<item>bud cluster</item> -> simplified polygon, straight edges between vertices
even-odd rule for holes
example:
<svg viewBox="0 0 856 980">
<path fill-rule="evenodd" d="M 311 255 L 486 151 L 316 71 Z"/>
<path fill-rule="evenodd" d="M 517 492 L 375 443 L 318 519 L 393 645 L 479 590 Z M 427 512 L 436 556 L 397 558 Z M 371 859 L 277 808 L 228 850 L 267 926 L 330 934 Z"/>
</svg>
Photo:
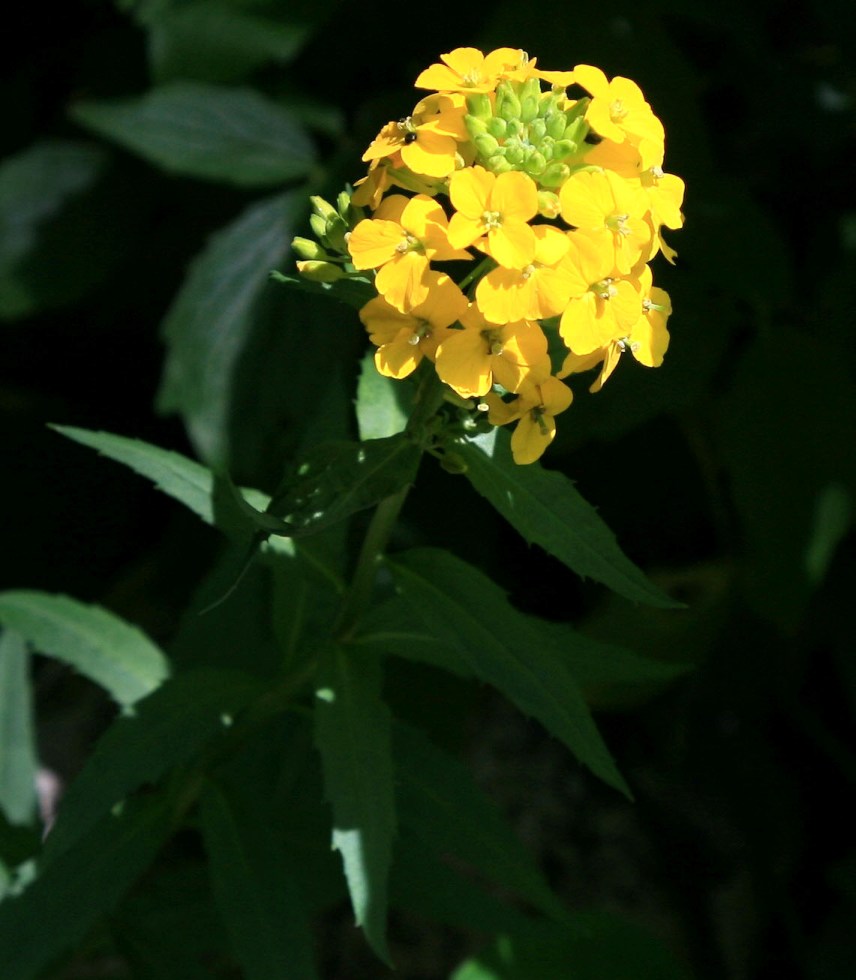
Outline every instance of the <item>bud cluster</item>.
<svg viewBox="0 0 856 980">
<path fill-rule="evenodd" d="M 563 379 L 575 373 L 601 367 L 591 391 L 601 388 L 625 351 L 648 368 L 661 365 L 668 343 L 669 296 L 653 284 L 649 262 L 661 251 L 670 262 L 675 256 L 661 231 L 682 226 L 683 180 L 663 171 L 665 130 L 635 83 L 619 76 L 610 81 L 599 68 L 579 64 L 571 71 L 545 71 L 519 49 L 500 48 L 485 55 L 473 48 L 458 48 L 418 75 L 416 87 L 428 91 L 409 115 L 385 124 L 362 157 L 370 167 L 351 195 L 340 194 L 335 207 L 314 197 L 311 224 L 318 241 L 296 239 L 301 274 L 328 283 L 349 276 L 371 276 L 377 293 L 359 312 L 376 350 L 375 362 L 380 373 L 401 380 L 428 359 L 453 399 L 483 413 L 495 426 L 516 422 L 511 448 L 518 464 L 536 461 L 555 436 L 555 416 L 569 407 L 573 394 Z M 567 93 L 572 84 L 580 90 L 576 98 Z"/>
</svg>

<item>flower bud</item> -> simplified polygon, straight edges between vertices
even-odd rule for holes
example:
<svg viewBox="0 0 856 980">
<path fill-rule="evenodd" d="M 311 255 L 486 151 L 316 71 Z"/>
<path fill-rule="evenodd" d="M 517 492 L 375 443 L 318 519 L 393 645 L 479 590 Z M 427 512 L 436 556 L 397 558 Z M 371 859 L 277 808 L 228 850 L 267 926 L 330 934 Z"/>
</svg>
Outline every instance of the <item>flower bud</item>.
<svg viewBox="0 0 856 980">
<path fill-rule="evenodd" d="M 316 241 L 301 237 L 295 237 L 292 241 L 292 249 L 301 259 L 310 260 L 327 259 L 328 255 L 325 251 Z"/>
<path fill-rule="evenodd" d="M 530 123 L 536 119 L 538 115 L 540 104 L 540 100 L 532 96 L 528 96 L 521 101 L 520 118 L 523 123 Z"/>
<path fill-rule="evenodd" d="M 570 175 L 570 169 L 566 164 L 557 162 L 551 162 L 539 177 L 539 181 L 543 187 L 561 187 Z"/>
<path fill-rule="evenodd" d="M 327 225 L 325 218 L 318 214 L 315 213 L 310 216 L 309 220 L 311 228 L 316 237 L 320 239 L 326 237 Z"/>
<path fill-rule="evenodd" d="M 566 116 L 562 113 L 557 111 L 550 114 L 546 119 L 546 132 L 552 139 L 557 140 L 563 138 L 567 124 Z"/>
<path fill-rule="evenodd" d="M 328 262 L 320 261 L 298 261 L 296 264 L 301 275 L 308 280 L 316 282 L 327 283 L 333 282 L 344 277 L 345 273 L 342 268 L 337 265 Z"/>
<path fill-rule="evenodd" d="M 465 124 L 470 137 L 474 140 L 478 137 L 488 132 L 487 122 L 482 118 L 472 115 L 466 115 L 464 118 Z"/>
<path fill-rule="evenodd" d="M 487 132 L 496 139 L 505 139 L 507 132 L 507 124 L 505 120 L 497 117 L 492 117 L 487 123 Z"/>
<path fill-rule="evenodd" d="M 561 213 L 561 207 L 558 195 L 549 191 L 540 190 L 538 193 L 538 213 L 542 216 L 551 220 L 557 218 Z"/>
<path fill-rule="evenodd" d="M 487 134 L 475 137 L 474 142 L 477 149 L 479 156 L 485 158 L 490 157 L 501 151 L 497 140 Z"/>
<path fill-rule="evenodd" d="M 310 196 L 310 200 L 314 213 L 324 219 L 328 219 L 337 215 L 336 209 L 319 195 Z"/>
<path fill-rule="evenodd" d="M 468 466 L 464 458 L 457 453 L 446 451 L 440 459 L 440 466 L 447 472 L 454 475 L 460 475 L 467 472 Z"/>
<path fill-rule="evenodd" d="M 485 122 L 492 117 L 492 108 L 491 101 L 486 93 L 475 93 L 467 96 L 466 103 L 470 114 Z"/>
</svg>

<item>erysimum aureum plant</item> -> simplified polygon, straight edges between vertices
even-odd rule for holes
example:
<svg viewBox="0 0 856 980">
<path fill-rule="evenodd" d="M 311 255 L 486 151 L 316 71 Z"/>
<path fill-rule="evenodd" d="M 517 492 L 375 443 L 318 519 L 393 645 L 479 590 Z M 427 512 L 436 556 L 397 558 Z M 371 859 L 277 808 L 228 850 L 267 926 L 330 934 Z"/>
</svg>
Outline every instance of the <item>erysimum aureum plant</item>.
<svg viewBox="0 0 856 980">
<path fill-rule="evenodd" d="M 682 226 L 683 180 L 664 171 L 665 130 L 636 84 L 623 76 L 610 80 L 595 66 L 578 65 L 571 71 L 544 71 L 520 49 L 500 48 L 485 55 L 473 48 L 458 48 L 418 75 L 415 87 L 431 91 L 405 117 L 385 124 L 362 157 L 370 166 L 352 194 L 340 195 L 337 209 L 317 199 L 314 225 L 320 242 L 297 239 L 294 249 L 306 257 L 297 266 L 306 278 L 329 283 L 368 276 L 378 295 L 363 306 L 359 315 L 377 349 L 374 363 L 381 374 L 399 380 L 412 374 L 426 358 L 433 363 L 447 399 L 458 406 L 458 422 L 478 430 L 480 412 L 493 426 L 517 422 L 510 444 L 515 463 L 535 463 L 556 435 L 555 415 L 572 405 L 572 391 L 559 380 L 599 367 L 592 391 L 601 389 L 626 351 L 648 368 L 661 366 L 668 344 L 669 296 L 654 284 L 649 263 L 661 252 L 669 262 L 676 256 L 662 232 Z M 434 429 L 428 449 L 442 455 L 447 429 Z"/>
</svg>

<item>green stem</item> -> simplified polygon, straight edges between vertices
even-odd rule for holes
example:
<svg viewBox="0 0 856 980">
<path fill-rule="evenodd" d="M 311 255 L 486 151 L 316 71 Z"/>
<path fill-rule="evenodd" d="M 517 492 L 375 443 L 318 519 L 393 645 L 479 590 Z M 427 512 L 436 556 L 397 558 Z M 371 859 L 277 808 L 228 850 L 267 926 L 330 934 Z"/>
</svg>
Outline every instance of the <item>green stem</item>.
<svg viewBox="0 0 856 980">
<path fill-rule="evenodd" d="M 346 593 L 333 633 L 341 641 L 348 640 L 369 603 L 374 584 L 378 560 L 383 552 L 409 490 L 409 484 L 379 502 L 365 536 L 351 583 Z"/>
<path fill-rule="evenodd" d="M 494 260 L 486 256 L 458 285 L 463 292 L 475 280 L 495 266 Z"/>
</svg>

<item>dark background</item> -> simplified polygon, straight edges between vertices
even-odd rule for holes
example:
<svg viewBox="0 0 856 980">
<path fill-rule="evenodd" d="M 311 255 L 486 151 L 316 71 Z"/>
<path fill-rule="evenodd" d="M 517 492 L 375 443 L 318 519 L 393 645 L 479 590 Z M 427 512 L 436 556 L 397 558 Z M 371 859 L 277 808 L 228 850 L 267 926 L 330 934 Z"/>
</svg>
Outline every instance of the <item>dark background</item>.
<svg viewBox="0 0 856 980">
<path fill-rule="evenodd" d="M 249 80 L 271 94 L 297 93 L 341 110 L 346 137 L 321 141 L 330 192 L 362 173 L 359 155 L 381 124 L 410 110 L 417 71 L 458 45 L 523 47 L 547 69 L 590 63 L 637 80 L 667 129 L 666 169 L 686 179 L 686 227 L 667 236 L 680 254 L 674 270 L 658 258 L 653 274 L 673 297 L 672 347 L 657 373 L 625 360 L 602 393 L 591 397 L 582 383 L 544 462 L 567 473 L 599 509 L 632 559 L 689 604 L 685 613 L 649 612 L 611 598 L 526 546 L 446 474 L 428 469 L 403 516 L 408 538 L 449 547 L 488 571 L 530 612 L 573 621 L 649 656 L 697 665 L 669 690 L 604 691 L 600 717 L 609 743 L 639 798 L 634 809 L 582 778 L 563 752 L 497 701 L 482 697 L 469 753 L 482 781 L 508 810 L 560 893 L 576 906 L 617 909 L 644 923 L 688 960 L 697 978 L 845 978 L 853 975 L 856 898 L 854 827 L 856 650 L 850 612 L 856 585 L 851 517 L 856 486 L 856 396 L 851 337 L 856 258 L 854 17 L 852 5 L 708 4 L 656 1 L 646 4 L 332 4 L 291 64 L 259 71 Z M 106 177 L 32 261 L 45 300 L 32 315 L 13 318 L 0 329 L 0 430 L 3 448 L 2 587 L 37 587 L 100 602 L 167 639 L 184 600 L 218 548 L 217 539 L 146 483 L 49 432 L 47 421 L 112 431 L 193 453 L 180 420 L 153 411 L 164 356 L 158 328 L 194 254 L 258 195 L 166 174 L 116 147 Z M 45 136 L 95 141 L 68 119 L 74 100 L 135 95 L 149 88 L 145 31 L 130 15 L 105 2 L 74 0 L 61 6 L 15 5 L 3 18 L 0 153 L 11 157 Z M 103 709 L 43 663 L 37 678 L 43 760 L 69 776 L 104 720 Z M 292 404 L 257 423 L 258 443 L 233 461 L 237 478 L 269 488 L 282 464 L 269 447 L 294 444 L 303 421 Z M 350 339 L 305 334 L 300 344 L 332 343 L 350 395 L 363 339 L 355 316 Z M 270 368 L 287 388 L 294 374 L 288 356 Z M 438 513 L 436 499 L 455 499 L 451 513 Z"/>
</svg>

